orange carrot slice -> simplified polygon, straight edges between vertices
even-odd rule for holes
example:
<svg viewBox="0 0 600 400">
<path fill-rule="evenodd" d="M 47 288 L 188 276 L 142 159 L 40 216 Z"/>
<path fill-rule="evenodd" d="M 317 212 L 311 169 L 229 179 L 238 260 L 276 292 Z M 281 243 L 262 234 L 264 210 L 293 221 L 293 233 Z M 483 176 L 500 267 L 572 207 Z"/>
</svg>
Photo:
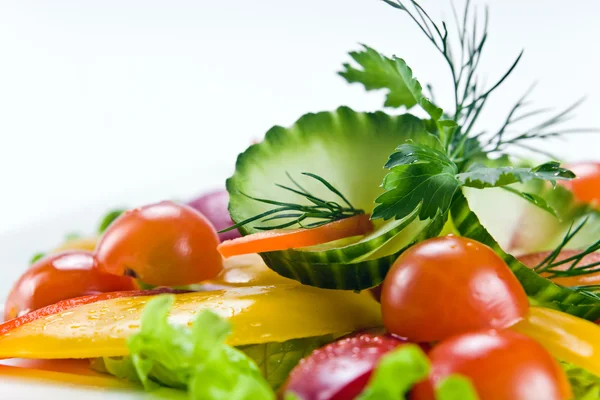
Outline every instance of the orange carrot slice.
<svg viewBox="0 0 600 400">
<path fill-rule="evenodd" d="M 222 256 L 226 258 L 238 255 L 284 250 L 311 246 L 321 244 L 348 237 L 365 234 L 369 232 L 374 228 L 370 219 L 370 215 L 362 214 L 332 222 L 315 228 L 306 229 L 282 230 L 273 230 L 256 233 L 239 238 L 224 241 L 217 247 Z"/>
</svg>

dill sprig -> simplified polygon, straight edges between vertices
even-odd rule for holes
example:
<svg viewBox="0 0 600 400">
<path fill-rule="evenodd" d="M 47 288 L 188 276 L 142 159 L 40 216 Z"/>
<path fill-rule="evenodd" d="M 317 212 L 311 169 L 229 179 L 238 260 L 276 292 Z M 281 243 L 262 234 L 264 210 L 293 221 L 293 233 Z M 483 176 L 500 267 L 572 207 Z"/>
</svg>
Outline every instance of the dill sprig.
<svg viewBox="0 0 600 400">
<path fill-rule="evenodd" d="M 475 132 L 476 124 L 491 94 L 502 85 L 513 72 L 523 56 L 523 49 L 502 76 L 490 86 L 483 85 L 484 78 L 479 74 L 479 67 L 488 38 L 488 28 L 489 14 L 487 5 L 482 13 L 467 0 L 462 11 L 458 10 L 451 0 L 453 22 L 456 32 L 451 38 L 446 21 L 437 24 L 416 0 L 382 0 L 386 3 L 407 13 L 443 57 L 450 70 L 453 82 L 454 114 L 451 118 L 458 123 L 458 127 L 451 142 L 451 150 L 452 158 L 461 162 L 482 154 L 493 154 L 501 155 L 511 146 L 556 159 L 554 155 L 530 144 L 532 140 L 556 138 L 575 133 L 599 132 L 592 128 L 563 128 L 559 126 L 573 117 L 575 111 L 583 101 L 582 99 L 563 110 L 525 129 L 516 129 L 514 124 L 552 111 L 546 108 L 524 110 L 529 103 L 527 99 L 535 84 L 516 103 L 510 110 L 500 129 L 494 133 L 485 131 Z M 433 100 L 431 84 L 426 86 Z"/>
<path fill-rule="evenodd" d="M 388 4 L 398 9 L 405 11 L 445 59 L 452 75 L 455 109 L 452 119 L 462 126 L 463 135 L 469 134 L 473 128 L 485 105 L 489 96 L 509 77 L 521 59 L 523 52 L 522 50 L 504 74 L 494 84 L 487 88 L 482 85 L 482 79 L 477 72 L 488 37 L 489 8 L 485 7 L 482 23 L 480 14 L 475 6 L 471 6 L 471 1 L 467 0 L 461 14 L 456 8 L 453 2 L 451 2 L 453 15 L 458 37 L 454 42 L 450 37 L 446 22 L 442 20 L 441 25 L 436 24 L 423 7 L 414 0 L 382 0 Z"/>
<path fill-rule="evenodd" d="M 573 222 L 559 245 L 533 269 L 537 272 L 547 274 L 548 278 L 570 277 L 579 276 L 600 272 L 600 261 L 585 264 L 581 264 L 585 257 L 600 250 L 600 240 L 593 243 L 586 248 L 578 252 L 573 255 L 560 260 L 557 260 L 563 250 L 582 229 L 588 221 L 589 218 L 585 218 L 576 225 Z M 582 289 L 588 290 L 588 287 L 582 287 Z M 569 267 L 564 268 L 565 264 Z"/>
<path fill-rule="evenodd" d="M 246 225 L 256 221 L 267 222 L 279 220 L 287 221 L 278 225 L 260 226 L 253 226 L 254 229 L 263 230 L 283 229 L 297 225 L 301 228 L 315 228 L 331 222 L 363 214 L 364 210 L 355 208 L 343 194 L 325 179 L 315 174 L 305 172 L 301 174 L 318 181 L 334 194 L 341 199 L 345 206 L 341 205 L 335 201 L 322 199 L 312 194 L 298 183 L 290 174 L 285 172 L 294 187 L 278 184 L 276 186 L 286 191 L 291 192 L 308 200 L 313 205 L 305 205 L 258 198 L 242 193 L 247 198 L 267 204 L 276 206 L 275 208 L 240 222 L 219 232 L 223 233 Z M 313 222 L 303 223 L 308 219 Z"/>
</svg>

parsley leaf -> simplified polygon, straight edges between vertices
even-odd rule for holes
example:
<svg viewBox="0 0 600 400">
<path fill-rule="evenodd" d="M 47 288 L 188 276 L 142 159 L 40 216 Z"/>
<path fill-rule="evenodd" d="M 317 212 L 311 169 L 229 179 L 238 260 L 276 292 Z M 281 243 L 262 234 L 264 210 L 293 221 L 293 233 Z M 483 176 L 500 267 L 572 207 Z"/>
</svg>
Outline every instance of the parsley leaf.
<svg viewBox="0 0 600 400">
<path fill-rule="evenodd" d="M 355 68 L 348 63 L 344 64 L 344 70 L 338 73 L 350 83 L 357 82 L 363 84 L 366 90 L 388 89 L 388 93 L 384 105 L 388 107 L 399 107 L 403 106 L 409 109 L 421 102 L 422 94 L 422 86 L 413 76 L 412 71 L 403 59 L 395 57 L 391 58 L 386 57 L 370 47 L 363 45 L 364 50 L 349 53 L 353 60 L 360 65 L 361 69 Z"/>
<path fill-rule="evenodd" d="M 378 204 L 372 214 L 372 219 L 382 218 L 386 220 L 393 218 L 400 219 L 408 215 L 421 204 L 419 215 L 421 220 L 432 218 L 439 214 L 445 214 L 449 208 L 454 194 L 458 189 L 460 184 L 456 177 L 458 170 L 456 165 L 441 151 L 428 146 L 414 143 L 408 143 L 399 146 L 389 159 L 385 167 L 391 170 L 385 177 L 382 187 L 387 191 L 374 201 Z"/>
<path fill-rule="evenodd" d="M 533 179 L 538 179 L 550 181 L 554 185 L 557 180 L 569 180 L 574 178 L 575 174 L 567 169 L 560 167 L 560 163 L 556 162 L 548 162 L 533 168 L 501 167 L 495 168 L 486 167 L 480 164 L 473 164 L 466 172 L 456 175 L 460 182 L 465 186 L 481 189 L 492 187 L 497 187 L 506 186 L 515 183 L 523 183 Z"/>
</svg>

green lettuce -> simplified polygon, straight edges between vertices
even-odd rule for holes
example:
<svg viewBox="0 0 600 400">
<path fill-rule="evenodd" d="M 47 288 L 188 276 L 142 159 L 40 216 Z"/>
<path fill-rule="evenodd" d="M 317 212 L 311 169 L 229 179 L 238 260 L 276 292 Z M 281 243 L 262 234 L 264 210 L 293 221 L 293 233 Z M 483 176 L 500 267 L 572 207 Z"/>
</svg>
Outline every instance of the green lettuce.
<svg viewBox="0 0 600 400">
<path fill-rule="evenodd" d="M 569 380 L 573 392 L 574 400 L 594 400 L 600 398 L 600 378 L 584 369 L 565 362 L 561 362 L 561 366 L 565 372 Z"/>
<path fill-rule="evenodd" d="M 273 389 L 277 390 L 285 381 L 291 371 L 299 362 L 303 358 L 307 356 L 314 350 L 336 339 L 333 335 L 325 335 L 323 336 L 294 339 L 283 342 L 274 342 L 238 347 L 239 350 L 243 352 L 257 364 L 262 374 Z"/>
<path fill-rule="evenodd" d="M 201 311 L 191 327 L 170 325 L 167 318 L 175 297 L 171 295 L 161 295 L 149 301 L 142 314 L 140 331 L 129 338 L 127 345 L 131 356 L 117 359 L 105 358 L 103 365 L 106 371 L 118 377 L 139 382 L 148 390 L 156 389 L 162 385 L 187 391 L 189 399 L 198 400 L 274 400 L 275 395 L 256 364 L 242 352 L 225 344 L 225 339 L 230 332 L 230 323 L 208 310 Z"/>
</svg>

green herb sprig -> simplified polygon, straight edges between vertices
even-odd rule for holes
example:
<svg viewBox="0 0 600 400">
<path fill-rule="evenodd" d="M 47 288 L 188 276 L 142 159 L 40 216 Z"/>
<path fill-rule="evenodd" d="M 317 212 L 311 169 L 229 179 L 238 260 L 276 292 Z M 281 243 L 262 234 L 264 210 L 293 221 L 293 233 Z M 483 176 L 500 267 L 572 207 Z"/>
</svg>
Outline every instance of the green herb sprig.
<svg viewBox="0 0 600 400">
<path fill-rule="evenodd" d="M 548 111 L 544 109 L 522 112 L 527 103 L 527 94 L 518 101 L 499 130 L 491 135 L 484 131 L 475 134 L 475 125 L 490 96 L 507 80 L 521 60 L 523 52 L 518 55 L 504 74 L 491 87 L 483 87 L 478 69 L 487 40 L 488 13 L 486 8 L 482 23 L 475 7 L 468 0 L 460 16 L 453 5 L 453 14 L 458 35 L 452 40 L 446 22 L 436 23 L 422 6 L 414 0 L 382 0 L 388 4 L 406 13 L 441 54 L 450 68 L 454 90 L 454 112 L 446 112 L 423 94 L 423 88 L 404 60 L 394 56 L 390 58 L 365 45 L 363 50 L 349 53 L 359 67 L 346 64 L 339 74 L 351 83 L 361 83 L 367 90 L 388 89 L 385 106 L 410 108 L 419 105 L 431 118 L 425 122 L 429 132 L 439 139 L 439 146 L 421 143 L 405 143 L 399 145 L 385 166 L 389 171 L 382 185 L 386 192 L 377 198 L 372 218 L 402 219 L 418 206 L 422 205 L 419 217 L 424 219 L 448 212 L 454 196 L 461 187 L 473 187 L 479 189 L 502 187 L 556 216 L 555 210 L 540 197 L 530 193 L 525 193 L 511 185 L 534 179 L 550 181 L 554 185 L 556 181 L 573 179 L 576 175 L 553 161 L 530 168 L 511 166 L 506 152 L 512 145 L 536 151 L 526 141 L 558 137 L 567 133 L 595 131 L 586 129 L 566 129 L 556 127 L 570 119 L 579 102 L 520 133 L 511 132 L 515 123 Z M 498 159 L 507 160 L 503 164 Z"/>
<path fill-rule="evenodd" d="M 585 264 L 581 264 L 585 257 L 600 250 L 600 239 L 571 256 L 558 260 L 561 253 L 572 240 L 584 227 L 588 222 L 590 218 L 583 218 L 576 226 L 573 222 L 559 245 L 534 267 L 535 272 L 547 274 L 547 278 L 570 277 L 580 276 L 600 272 L 600 261 Z M 586 286 L 585 289 L 590 291 L 590 286 Z M 569 267 L 564 268 L 565 264 Z"/>
<path fill-rule="evenodd" d="M 263 230 L 283 229 L 296 225 L 302 228 L 315 228 L 331 222 L 363 214 L 364 210 L 355 208 L 343 194 L 325 179 L 315 174 L 305 172 L 301 174 L 319 182 L 335 195 L 341 199 L 345 206 L 335 201 L 322 199 L 312 194 L 298 183 L 288 172 L 285 173 L 295 188 L 279 184 L 275 185 L 286 191 L 291 192 L 308 200 L 313 205 L 306 205 L 253 197 L 242 193 L 247 198 L 277 207 L 247 219 L 218 232 L 221 233 L 236 229 L 256 221 L 267 222 L 279 220 L 286 220 L 286 222 L 276 225 L 253 226 L 254 229 Z M 304 220 L 312 220 L 306 224 Z"/>
</svg>

